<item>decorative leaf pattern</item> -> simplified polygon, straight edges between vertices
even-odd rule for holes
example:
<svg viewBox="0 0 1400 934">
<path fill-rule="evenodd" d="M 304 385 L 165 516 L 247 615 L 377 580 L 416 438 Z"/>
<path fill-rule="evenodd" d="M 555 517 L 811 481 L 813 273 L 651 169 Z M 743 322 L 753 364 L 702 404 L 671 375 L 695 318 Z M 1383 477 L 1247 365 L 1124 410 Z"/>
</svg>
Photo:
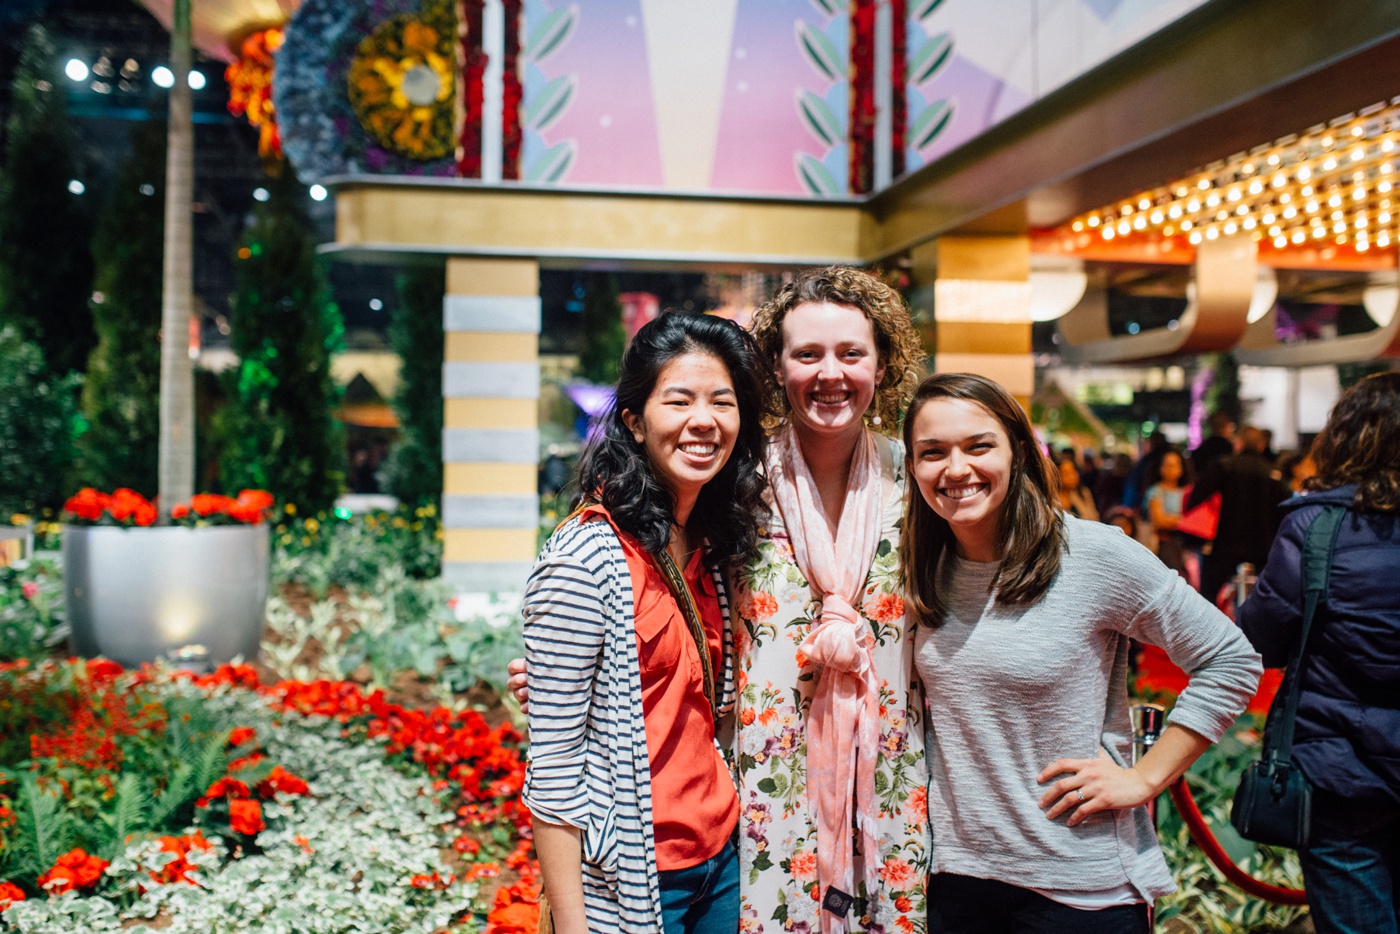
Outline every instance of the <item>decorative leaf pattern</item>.
<svg viewBox="0 0 1400 934">
<path fill-rule="evenodd" d="M 552 79 L 527 104 L 521 119 L 525 126 L 538 131 L 542 131 L 558 119 L 565 111 L 572 101 L 576 88 L 576 78 L 570 74 Z"/>
<path fill-rule="evenodd" d="M 909 145 L 918 152 L 927 148 L 947 126 L 953 114 L 954 106 L 949 100 L 938 100 L 929 105 L 914 122 L 909 132 Z"/>
<path fill-rule="evenodd" d="M 526 167 L 523 180 L 529 182 L 553 183 L 562 180 L 572 164 L 577 148 L 575 140 L 564 140 L 550 147 L 543 152 Z"/>
<path fill-rule="evenodd" d="M 799 177 L 810 194 L 821 197 L 833 197 L 842 193 L 841 187 L 837 181 L 818 159 L 808 153 L 798 153 L 796 157 L 796 166 Z"/>
<path fill-rule="evenodd" d="M 567 7 L 555 10 L 544 16 L 528 35 L 524 51 L 530 60 L 538 63 L 563 46 L 572 35 L 579 18 L 579 9 L 577 3 Z"/>
<path fill-rule="evenodd" d="M 834 45 L 823 33 L 804 22 L 798 21 L 796 25 L 798 44 L 809 63 L 820 73 L 829 80 L 836 81 L 844 79 L 845 61 Z"/>
<path fill-rule="evenodd" d="M 908 66 L 908 81 L 914 85 L 923 85 L 932 79 L 951 58 L 953 47 L 951 36 L 947 33 L 942 33 L 933 37 L 923 44 L 917 52 L 910 58 Z"/>
<path fill-rule="evenodd" d="M 944 0 L 918 0 L 913 5 L 911 12 L 912 17 L 916 20 L 921 21 L 931 16 L 942 3 Z"/>
<path fill-rule="evenodd" d="M 799 112 L 807 129 L 817 139 L 827 146 L 839 145 L 843 137 L 841 122 L 830 106 L 819 96 L 807 90 L 800 90 L 797 96 L 797 101 Z"/>
</svg>

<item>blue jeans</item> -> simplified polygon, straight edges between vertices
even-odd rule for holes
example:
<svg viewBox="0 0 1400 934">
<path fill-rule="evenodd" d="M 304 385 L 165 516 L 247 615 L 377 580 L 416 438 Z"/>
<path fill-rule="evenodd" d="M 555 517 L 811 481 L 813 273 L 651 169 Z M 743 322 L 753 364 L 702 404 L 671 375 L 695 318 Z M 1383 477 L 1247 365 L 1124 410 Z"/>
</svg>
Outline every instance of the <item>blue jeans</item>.
<svg viewBox="0 0 1400 934">
<path fill-rule="evenodd" d="M 665 934 L 736 934 L 739 922 L 739 860 L 733 842 L 728 840 L 717 855 L 695 866 L 660 872 L 660 896 Z"/>
<path fill-rule="evenodd" d="M 1400 892 L 1395 885 L 1396 872 L 1400 869 L 1400 819 L 1380 808 L 1352 808 L 1319 789 L 1314 796 L 1314 817 L 1309 846 L 1298 850 L 1312 917 L 1317 934 L 1397 934 L 1400 911 Z"/>
</svg>

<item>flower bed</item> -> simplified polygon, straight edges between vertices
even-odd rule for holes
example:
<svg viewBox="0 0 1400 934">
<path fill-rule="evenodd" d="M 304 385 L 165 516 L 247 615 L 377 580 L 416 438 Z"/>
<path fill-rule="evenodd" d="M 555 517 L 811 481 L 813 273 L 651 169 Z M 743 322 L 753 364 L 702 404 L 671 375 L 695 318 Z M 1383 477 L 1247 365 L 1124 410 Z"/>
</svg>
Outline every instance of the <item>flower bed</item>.
<svg viewBox="0 0 1400 934">
<path fill-rule="evenodd" d="M 262 688 L 251 668 L 225 666 L 207 678 L 152 669 L 131 672 L 101 660 L 0 665 L 0 928 L 27 932 L 118 931 L 145 926 L 173 931 L 483 931 L 507 934 L 532 929 L 537 919 L 537 866 L 529 859 L 528 816 L 518 802 L 523 770 L 520 736 L 509 726 L 491 730 L 479 713 L 407 709 L 349 682 L 285 682 Z M 499 887 L 503 872 L 519 881 Z"/>
</svg>

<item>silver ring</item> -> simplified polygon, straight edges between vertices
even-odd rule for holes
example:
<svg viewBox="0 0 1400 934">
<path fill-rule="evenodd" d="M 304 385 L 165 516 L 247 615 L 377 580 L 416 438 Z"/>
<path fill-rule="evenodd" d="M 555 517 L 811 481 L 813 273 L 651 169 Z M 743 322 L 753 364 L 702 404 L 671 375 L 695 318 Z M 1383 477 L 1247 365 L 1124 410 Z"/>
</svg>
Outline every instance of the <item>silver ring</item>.
<svg viewBox="0 0 1400 934">
<path fill-rule="evenodd" d="M 1077 788 L 1075 791 L 1079 798 L 1079 802 L 1082 803 L 1086 800 L 1082 790 Z"/>
</svg>

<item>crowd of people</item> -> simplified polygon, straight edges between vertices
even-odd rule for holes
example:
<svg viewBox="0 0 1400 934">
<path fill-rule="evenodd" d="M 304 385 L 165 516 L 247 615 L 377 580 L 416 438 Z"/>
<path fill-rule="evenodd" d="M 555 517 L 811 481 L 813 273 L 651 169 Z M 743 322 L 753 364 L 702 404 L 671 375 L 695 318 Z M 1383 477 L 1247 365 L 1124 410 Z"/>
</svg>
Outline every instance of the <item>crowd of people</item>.
<svg viewBox="0 0 1400 934">
<path fill-rule="evenodd" d="M 624 356 L 615 405 L 578 467 L 579 506 L 546 543 L 524 597 L 526 659 L 511 666 L 532 739 L 525 792 L 555 932 L 905 932 L 1148 932 L 1151 901 L 1174 889 L 1145 806 L 1225 732 L 1253 693 L 1263 667 L 1250 638 L 1276 658 L 1289 638 L 1259 613 L 1243 631 L 1187 581 L 1198 549 L 1207 591 L 1236 560 L 1264 567 L 1259 599 L 1287 603 L 1296 588 L 1273 536 L 1288 485 L 1275 471 L 1263 433 L 1214 421 L 1211 437 L 1188 456 L 1155 437 L 1142 458 L 1103 472 L 1081 456 L 1048 456 L 1017 400 L 993 381 L 971 374 L 924 375 L 921 346 L 899 294 L 861 270 L 834 268 L 800 273 L 757 313 L 751 333 L 722 320 L 669 313 L 641 328 Z M 1394 602 L 1375 585 L 1354 600 L 1352 635 L 1326 654 L 1327 668 L 1299 673 L 1320 714 L 1307 738 L 1336 766 L 1335 743 L 1354 751 L 1329 792 L 1344 797 L 1358 769 L 1370 769 L 1369 801 L 1400 807 L 1393 738 L 1369 748 L 1366 724 L 1393 726 L 1399 654 Z M 1373 376 L 1367 397 L 1388 398 L 1393 411 L 1356 458 L 1332 442 L 1308 488 L 1348 502 L 1365 528 L 1345 541 L 1372 551 L 1348 560 L 1393 561 L 1400 472 L 1400 386 Z M 1127 661 L 1133 640 L 1156 645 L 1192 676 L 1156 745 L 1133 762 L 1128 712 Z M 1305 872 L 1346 902 L 1346 849 L 1357 845 L 1356 811 L 1339 802 Z M 1390 862 L 1368 873 L 1367 927 L 1333 924 L 1341 909 L 1317 919 L 1318 931 L 1396 931 L 1377 924 L 1393 873 L 1395 835 L 1388 822 L 1364 844 Z M 1366 668 L 1365 689 L 1337 674 L 1357 644 L 1387 657 Z M 1188 519 L 1218 493 L 1219 525 L 1207 550 Z M 1390 624 L 1380 637 L 1361 623 L 1379 612 Z"/>
</svg>

